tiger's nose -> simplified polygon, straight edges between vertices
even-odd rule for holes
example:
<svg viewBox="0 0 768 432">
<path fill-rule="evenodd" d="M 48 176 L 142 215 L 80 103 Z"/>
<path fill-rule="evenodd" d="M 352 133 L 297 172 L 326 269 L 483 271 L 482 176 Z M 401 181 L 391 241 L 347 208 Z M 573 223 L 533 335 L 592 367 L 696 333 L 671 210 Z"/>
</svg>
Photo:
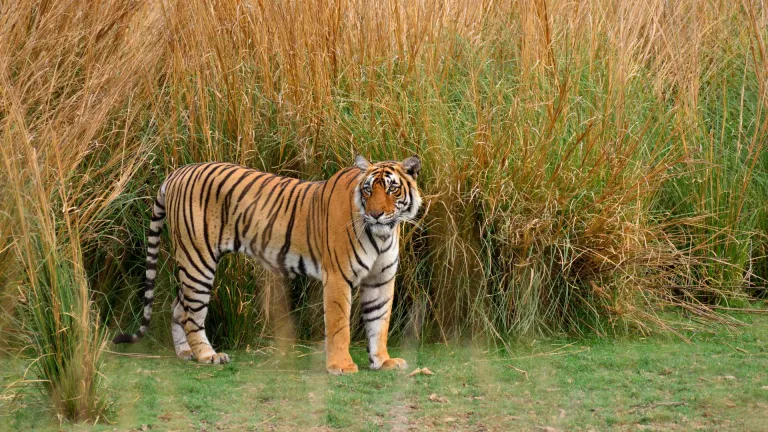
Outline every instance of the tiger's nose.
<svg viewBox="0 0 768 432">
<path fill-rule="evenodd" d="M 368 215 L 372 217 L 374 219 L 379 219 L 383 214 L 383 212 L 379 211 L 378 212 L 374 211 L 375 212 L 369 212 Z"/>
</svg>

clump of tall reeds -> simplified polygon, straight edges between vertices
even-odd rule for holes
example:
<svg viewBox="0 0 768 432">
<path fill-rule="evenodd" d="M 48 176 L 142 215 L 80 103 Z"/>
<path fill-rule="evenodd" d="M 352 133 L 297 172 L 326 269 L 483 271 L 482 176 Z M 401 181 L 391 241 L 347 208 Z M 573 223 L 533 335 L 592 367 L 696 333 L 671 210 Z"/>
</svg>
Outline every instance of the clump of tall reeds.
<svg viewBox="0 0 768 432">
<path fill-rule="evenodd" d="M 32 353 L 31 367 L 23 382 L 40 385 L 61 421 L 98 421 L 108 404 L 104 377 L 100 374 L 107 333 L 95 305 L 99 299 L 90 288 L 93 275 L 86 272 L 88 262 L 94 254 L 92 247 L 105 233 L 106 216 L 142 161 L 148 140 L 137 133 L 137 125 L 150 121 L 144 113 L 150 98 L 141 94 L 144 72 L 153 68 L 153 39 L 131 33 L 148 25 L 146 13 L 131 2 L 115 1 L 96 4 L 87 1 L 60 3 L 21 1 L 0 5 L 0 151 L 0 165 L 3 171 L 0 221 L 3 237 L 0 268 L 11 269 L 2 276 L 3 305 L 13 305 L 12 316 L 5 315 L 2 325 L 12 327 L 13 332 L 3 332 L 4 342 L 14 343 Z"/>
<path fill-rule="evenodd" d="M 35 376 L 28 381 L 41 383 L 61 418 L 73 421 L 97 420 L 106 407 L 107 401 L 102 392 L 103 378 L 99 372 L 106 338 L 104 330 L 93 310 L 86 276 L 81 267 L 82 260 L 78 233 L 66 211 L 62 216 L 64 220 L 58 222 L 52 204 L 66 202 L 66 196 L 51 196 L 43 183 L 37 154 L 31 146 L 23 143 L 17 147 L 18 151 L 5 146 L 0 147 L 4 170 L 8 175 L 10 193 L 5 202 L 15 210 L 6 217 L 16 222 L 13 230 L 9 230 L 10 250 L 15 254 L 23 275 L 20 280 L 6 283 L 17 282 L 16 319 L 9 321 L 16 326 L 16 337 L 36 354 L 31 366 Z M 64 193 L 64 189 L 58 186 L 57 191 Z"/>
</svg>

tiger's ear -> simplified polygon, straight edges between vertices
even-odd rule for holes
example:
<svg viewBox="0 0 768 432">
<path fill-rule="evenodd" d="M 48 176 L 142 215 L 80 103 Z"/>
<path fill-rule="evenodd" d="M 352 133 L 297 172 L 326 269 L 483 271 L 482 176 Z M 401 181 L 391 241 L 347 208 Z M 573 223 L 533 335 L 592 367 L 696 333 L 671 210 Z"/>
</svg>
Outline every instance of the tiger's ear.
<svg viewBox="0 0 768 432">
<path fill-rule="evenodd" d="M 357 154 L 354 161 L 355 166 L 364 171 L 365 171 L 369 168 L 370 164 L 366 158 L 361 155 Z"/>
<path fill-rule="evenodd" d="M 415 179 L 417 178 L 419 173 L 421 169 L 421 162 L 418 156 L 414 155 L 405 159 L 401 164 L 403 168 L 406 172 L 408 174 Z"/>
</svg>

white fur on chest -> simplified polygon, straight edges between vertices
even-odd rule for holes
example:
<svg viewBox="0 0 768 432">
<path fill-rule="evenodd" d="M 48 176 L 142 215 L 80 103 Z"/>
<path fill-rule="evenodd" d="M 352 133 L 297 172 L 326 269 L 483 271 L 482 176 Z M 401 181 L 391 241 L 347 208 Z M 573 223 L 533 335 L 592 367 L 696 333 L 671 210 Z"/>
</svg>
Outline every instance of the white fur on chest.
<svg viewBox="0 0 768 432">
<path fill-rule="evenodd" d="M 365 276 L 361 278 L 361 282 L 366 285 L 379 284 L 391 280 L 396 274 L 398 266 L 399 244 L 397 236 L 394 233 L 390 238 L 380 241 L 378 247 L 381 252 L 372 257 L 374 261 L 370 269 Z"/>
</svg>

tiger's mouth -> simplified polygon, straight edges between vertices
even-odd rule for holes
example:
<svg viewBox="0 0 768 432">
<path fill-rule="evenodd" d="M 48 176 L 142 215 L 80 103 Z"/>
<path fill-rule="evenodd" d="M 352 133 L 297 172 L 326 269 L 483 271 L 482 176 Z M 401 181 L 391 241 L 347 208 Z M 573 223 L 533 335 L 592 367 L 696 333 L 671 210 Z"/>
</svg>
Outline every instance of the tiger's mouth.
<svg viewBox="0 0 768 432">
<path fill-rule="evenodd" d="M 398 215 L 393 214 L 389 216 L 375 218 L 363 212 L 363 217 L 364 221 L 368 226 L 381 225 L 388 226 L 393 228 L 395 224 L 399 221 Z"/>
<path fill-rule="evenodd" d="M 381 222 L 383 221 L 375 222 L 368 225 L 375 226 L 381 226 L 386 227 L 392 230 L 397 223 L 397 219 L 393 218 L 391 221 Z"/>
<path fill-rule="evenodd" d="M 395 217 L 386 219 L 386 221 L 366 221 L 366 225 L 372 234 L 381 237 L 385 237 L 390 236 L 399 220 Z"/>
</svg>

